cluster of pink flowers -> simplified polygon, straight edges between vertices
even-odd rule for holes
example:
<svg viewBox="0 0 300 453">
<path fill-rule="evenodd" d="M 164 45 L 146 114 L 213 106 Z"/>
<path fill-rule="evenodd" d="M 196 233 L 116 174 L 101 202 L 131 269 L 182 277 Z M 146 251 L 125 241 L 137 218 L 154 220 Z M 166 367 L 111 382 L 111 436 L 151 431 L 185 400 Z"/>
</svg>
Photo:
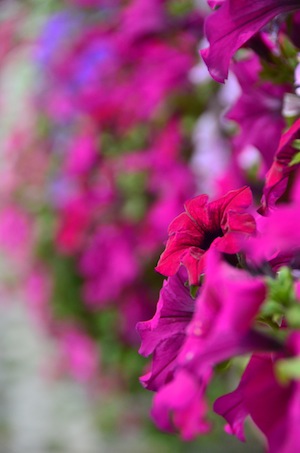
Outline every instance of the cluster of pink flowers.
<svg viewBox="0 0 300 453">
<path fill-rule="evenodd" d="M 201 53 L 211 75 L 217 82 L 224 82 L 229 74 L 239 86 L 239 93 L 223 119 L 228 126 L 229 119 L 236 128 L 229 127 L 226 140 L 230 157 L 217 177 L 212 169 L 215 193 L 213 201 L 206 195 L 200 195 L 185 202 L 185 211 L 176 217 L 169 226 L 167 243 L 155 269 L 166 278 L 161 290 L 155 315 L 150 321 L 140 322 L 138 328 L 142 341 L 140 353 L 145 356 L 153 355 L 152 365 L 141 379 L 142 385 L 155 392 L 152 415 L 158 427 L 167 431 L 178 430 L 184 439 L 189 440 L 210 430 L 207 388 L 217 373 L 225 373 L 238 362 L 239 355 L 248 358 L 236 389 L 230 393 L 217 397 L 212 409 L 226 420 L 226 432 L 244 441 L 244 421 L 248 415 L 266 439 L 270 453 L 291 453 L 300 450 L 300 438 L 297 429 L 300 411 L 299 401 L 300 357 L 300 163 L 299 54 L 300 1 L 268 0 L 222 0 L 209 2 L 213 10 L 203 26 L 209 45 Z"/>
<path fill-rule="evenodd" d="M 26 288 L 30 307 L 43 326 L 58 339 L 63 358 L 59 367 L 68 368 L 80 381 L 89 381 L 114 360 L 118 370 L 130 351 L 129 364 L 140 340 L 134 328 L 137 322 L 152 315 L 155 308 L 153 302 L 161 284 L 161 277 L 153 275 L 153 268 L 159 256 L 168 224 L 180 211 L 184 201 L 195 193 L 194 175 L 187 164 L 192 147 L 186 124 L 197 120 L 197 87 L 189 80 L 189 72 L 198 63 L 197 46 L 202 33 L 203 15 L 193 7 L 177 12 L 175 2 L 167 0 L 133 0 L 128 2 L 97 0 L 66 1 L 60 10 L 47 19 L 37 40 L 30 44 L 31 64 L 34 68 L 34 81 L 24 122 L 16 126 L 6 142 L 6 175 L 0 183 L 3 202 L 0 211 L 0 241 L 20 263 L 18 280 Z"/>
</svg>

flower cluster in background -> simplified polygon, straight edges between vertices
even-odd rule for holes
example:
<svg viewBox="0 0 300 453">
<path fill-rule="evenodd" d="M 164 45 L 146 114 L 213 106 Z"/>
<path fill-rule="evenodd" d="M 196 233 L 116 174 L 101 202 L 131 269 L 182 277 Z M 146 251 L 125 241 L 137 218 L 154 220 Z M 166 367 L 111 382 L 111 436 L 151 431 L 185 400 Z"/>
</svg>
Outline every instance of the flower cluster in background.
<svg viewBox="0 0 300 453">
<path fill-rule="evenodd" d="M 2 140 L 0 178 L 0 249 L 6 260 L 2 272 L 1 294 L 14 288 L 26 295 L 28 309 L 44 332 L 56 341 L 59 356 L 50 373 L 56 376 L 67 373 L 96 393 L 100 388 L 110 393 L 141 389 L 136 401 L 145 393 L 138 384 L 138 374 L 144 387 L 154 392 L 152 418 L 162 431 L 178 432 L 185 441 L 211 431 L 210 413 L 214 412 L 225 425 L 225 432 L 245 441 L 244 422 L 249 415 L 255 430 L 264 436 L 270 453 L 291 453 L 299 449 L 298 427 L 300 363 L 300 231 L 299 227 L 300 197 L 299 171 L 300 155 L 300 74 L 299 1 L 261 0 L 178 1 L 174 0 L 50 0 L 39 7 L 34 0 L 21 1 L 5 2 L 0 20 L 1 51 L 0 110 L 4 119 L 0 134 Z M 151 365 L 136 353 L 141 339 L 140 356 L 153 356 Z"/>
<path fill-rule="evenodd" d="M 227 157 L 216 173 L 206 174 L 207 188 L 215 188 L 211 199 L 206 195 L 199 195 L 185 202 L 183 212 L 172 220 L 168 229 L 168 241 L 155 269 L 166 278 L 161 290 L 155 315 L 151 320 L 139 323 L 138 328 L 142 341 L 140 353 L 146 356 L 153 355 L 152 365 L 141 379 L 142 385 L 155 392 L 152 415 L 157 425 L 167 432 L 178 430 L 186 441 L 210 431 L 209 408 L 226 420 L 225 431 L 245 442 L 244 423 L 248 415 L 263 436 L 271 453 L 287 453 L 299 450 L 299 389 L 300 367 L 299 331 L 300 325 L 299 260 L 300 245 L 299 228 L 299 145 L 300 141 L 299 78 L 299 1 L 285 1 L 265 0 L 261 2 L 226 0 L 209 2 L 212 9 L 204 24 L 204 34 L 208 41 L 201 54 L 212 77 L 228 87 L 235 86 L 234 98 L 228 99 L 226 112 L 216 120 L 217 106 L 211 104 L 199 121 L 200 136 L 204 137 L 203 128 L 208 113 L 210 125 L 215 118 L 215 133 L 209 142 L 217 145 L 209 150 L 212 168 L 222 154 L 218 131 L 227 130 L 223 152 Z M 236 387 L 229 387 L 229 393 L 214 394 L 212 408 L 210 388 L 219 374 L 226 380 L 233 369 L 239 377 Z M 197 159 L 201 161 L 201 151 L 196 150 Z"/>
<path fill-rule="evenodd" d="M 137 378 L 144 361 L 137 354 L 139 338 L 135 328 L 137 322 L 152 316 L 162 279 L 153 269 L 161 252 L 168 224 L 180 211 L 185 199 L 194 195 L 196 188 L 195 177 L 189 162 L 193 147 L 190 132 L 208 99 L 190 79 L 190 73 L 199 60 L 198 45 L 202 32 L 204 13 L 190 2 L 183 6 L 169 0 L 136 0 L 128 2 L 102 0 L 54 2 L 45 16 L 41 18 L 32 37 L 25 40 L 16 25 L 19 17 L 25 29 L 31 13 L 26 6 L 9 11 L 11 18 L 7 42 L 8 59 L 2 63 L 9 68 L 7 82 L 14 90 L 19 81 L 18 69 L 10 61 L 21 55 L 26 62 L 28 74 L 21 99 L 23 110 L 8 126 L 4 139 L 0 218 L 0 246 L 15 269 L 14 282 L 10 272 L 5 283 L 25 289 L 29 308 L 43 330 L 51 334 L 58 341 L 61 358 L 58 362 L 56 373 L 67 372 L 83 383 L 97 385 L 139 387 Z M 3 111 L 8 109 L 9 98 L 4 100 Z"/>
</svg>

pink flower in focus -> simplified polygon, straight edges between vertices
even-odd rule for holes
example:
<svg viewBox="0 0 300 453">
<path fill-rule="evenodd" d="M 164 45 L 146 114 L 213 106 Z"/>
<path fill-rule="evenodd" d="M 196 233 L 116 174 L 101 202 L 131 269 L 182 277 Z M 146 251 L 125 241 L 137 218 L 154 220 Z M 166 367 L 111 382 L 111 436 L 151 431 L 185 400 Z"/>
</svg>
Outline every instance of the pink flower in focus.
<svg viewBox="0 0 300 453">
<path fill-rule="evenodd" d="M 191 297 L 189 289 L 185 284 L 187 278 L 187 274 L 185 268 L 180 268 L 176 275 L 170 277 L 165 281 L 161 290 L 155 315 L 151 320 L 138 323 L 137 329 L 141 337 L 142 342 L 139 353 L 146 357 L 153 353 L 152 370 L 141 378 L 142 383 L 147 389 L 156 391 L 159 389 L 173 378 L 173 374 L 176 367 L 176 362 L 179 351 L 183 344 L 186 334 L 186 329 L 192 318 L 195 306 L 195 300 Z"/>
<path fill-rule="evenodd" d="M 198 381 L 185 370 L 176 371 L 178 367 L 177 358 L 186 337 L 186 330 L 192 318 L 195 306 L 195 301 L 191 296 L 188 288 L 185 284 L 187 277 L 186 271 L 182 266 L 176 275 L 168 278 L 161 291 L 155 315 L 151 320 L 138 323 L 137 328 L 142 340 L 141 347 L 139 351 L 142 355 L 147 356 L 153 353 L 153 359 L 150 371 L 141 378 L 142 384 L 150 390 L 157 391 L 153 404 L 152 415 L 158 427 L 163 430 L 173 432 L 175 428 L 179 429 L 184 439 L 191 440 L 196 434 L 208 431 L 209 425 L 205 419 L 206 411 L 206 404 L 203 398 L 207 383 L 210 377 L 209 371 L 205 380 Z M 172 412 L 172 424 L 169 416 Z"/>
<path fill-rule="evenodd" d="M 180 265 L 184 265 L 188 272 L 189 283 L 192 285 L 198 285 L 200 276 L 204 270 L 204 261 L 205 253 L 211 246 L 224 253 L 233 254 L 239 251 L 238 239 L 242 235 L 252 235 L 255 231 L 255 223 L 253 217 L 246 212 L 252 201 L 252 196 L 249 188 L 245 187 L 230 192 L 216 201 L 208 202 L 208 197 L 204 195 L 199 196 L 185 203 L 185 212 L 181 214 L 170 224 L 168 232 L 169 236 L 165 250 L 162 254 L 158 263 L 156 270 L 164 275 L 169 276 L 174 275 L 178 270 Z"/>
<path fill-rule="evenodd" d="M 256 349 L 269 348 L 272 342 L 251 328 L 266 296 L 266 286 L 264 281 L 257 277 L 253 277 L 246 272 L 233 267 L 221 259 L 220 255 L 215 249 L 211 249 L 207 255 L 205 279 L 200 294 L 196 300 L 195 313 L 187 329 L 185 342 L 180 352 L 178 360 L 180 364 L 193 371 L 195 375 L 201 376 L 202 371 L 231 357 Z"/>
<path fill-rule="evenodd" d="M 186 270 L 182 267 L 175 276 L 169 278 L 161 292 L 156 314 L 152 320 L 139 324 L 138 329 L 142 339 L 141 352 L 144 356 L 153 353 L 152 369 L 140 379 L 147 388 L 158 392 L 154 399 L 152 414 L 159 427 L 168 431 L 178 428 L 184 439 L 191 439 L 196 435 L 207 431 L 209 426 L 205 420 L 206 404 L 204 399 L 206 387 L 211 377 L 214 366 L 223 361 L 240 354 L 258 350 L 278 349 L 278 343 L 253 330 L 254 320 L 266 296 L 266 286 L 262 279 L 249 276 L 247 272 L 236 269 L 222 261 L 217 251 L 213 249 L 208 252 L 205 281 L 196 300 L 192 298 L 185 284 Z M 170 421 L 169 413 L 172 413 L 173 425 Z"/>
</svg>

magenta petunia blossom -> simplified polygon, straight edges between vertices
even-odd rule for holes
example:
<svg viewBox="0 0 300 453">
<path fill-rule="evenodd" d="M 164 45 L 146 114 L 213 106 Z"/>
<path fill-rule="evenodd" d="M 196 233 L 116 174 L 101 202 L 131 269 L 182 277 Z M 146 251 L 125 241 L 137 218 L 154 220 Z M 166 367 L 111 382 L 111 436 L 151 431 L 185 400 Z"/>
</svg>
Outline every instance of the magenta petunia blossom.
<svg viewBox="0 0 300 453">
<path fill-rule="evenodd" d="M 195 300 L 191 297 L 189 289 L 185 284 L 187 280 L 187 274 L 185 268 L 180 268 L 177 274 L 168 278 L 161 290 L 156 312 L 153 318 L 148 321 L 138 323 L 137 328 L 142 340 L 142 343 L 139 351 L 141 355 L 148 356 L 153 353 L 153 363 L 151 371 L 141 378 L 143 385 L 151 390 L 157 390 L 162 386 L 172 379 L 174 370 L 176 366 L 176 360 L 180 349 L 185 339 L 186 329 L 192 318 L 195 306 Z"/>
<path fill-rule="evenodd" d="M 196 378 L 186 370 L 180 370 L 175 379 L 163 387 L 154 397 L 153 406 L 151 413 L 158 427 L 163 430 L 169 432 L 173 432 L 175 427 L 179 430 L 183 439 L 188 440 L 194 439 L 196 435 L 207 433 L 210 429 L 210 423 L 206 420 L 207 404 L 204 398 L 204 394 L 212 373 L 208 370 L 201 380 Z M 172 413 L 172 423 L 170 417 L 170 413 Z"/>
<path fill-rule="evenodd" d="M 191 297 L 185 284 L 186 272 L 182 266 L 175 277 L 170 277 L 162 290 L 156 314 L 152 320 L 138 326 L 142 340 L 141 352 L 144 356 L 153 353 L 153 363 L 150 372 L 141 379 L 147 388 L 158 392 L 154 399 L 152 414 L 158 426 L 167 431 L 178 429 L 184 439 L 190 439 L 208 430 L 209 426 L 205 418 L 206 412 L 205 392 L 215 365 L 236 355 L 254 351 L 276 349 L 277 343 L 262 334 L 254 331 L 252 327 L 258 311 L 266 296 L 266 287 L 262 279 L 249 276 L 245 271 L 237 270 L 222 260 L 220 254 L 212 248 L 207 254 L 207 265 L 205 282 L 196 300 Z M 169 414 L 172 414 L 173 423 L 170 422 Z"/>
<path fill-rule="evenodd" d="M 48 89 L 44 91 L 41 100 L 49 115 L 57 120 L 58 114 L 62 121 L 70 120 L 80 113 L 90 116 L 103 126 L 117 125 L 118 130 L 132 127 L 140 120 L 145 121 L 154 116 L 167 97 L 179 88 L 188 85 L 187 74 L 195 60 L 191 50 L 195 45 L 191 33 L 182 33 L 175 46 L 170 39 L 169 43 L 160 36 L 162 29 L 166 24 L 164 10 L 159 2 L 150 2 L 146 0 L 139 0 L 129 4 L 120 14 L 117 21 L 118 28 L 114 22 L 89 26 L 77 18 L 77 23 L 67 17 L 59 18 L 52 24 L 48 24 L 42 40 L 42 49 L 38 52 L 43 56 L 40 61 L 49 75 Z M 65 43 L 64 52 L 60 52 L 50 39 L 54 27 L 58 45 Z M 75 25 L 79 31 L 76 37 L 72 35 Z M 57 29 L 67 31 L 58 33 Z"/>
<path fill-rule="evenodd" d="M 263 177 L 270 166 L 271 166 L 275 152 L 278 146 L 282 131 L 285 125 L 282 115 L 283 95 L 292 88 L 287 84 L 280 84 L 276 85 L 272 83 L 260 80 L 259 74 L 262 69 L 259 59 L 255 54 L 250 58 L 233 63 L 232 69 L 237 78 L 242 91 L 240 96 L 236 102 L 226 115 L 226 117 L 236 122 L 240 127 L 240 133 L 235 137 L 234 142 L 238 161 L 244 151 L 252 147 L 258 150 L 261 155 L 263 164 L 260 169 L 260 173 Z"/>
<path fill-rule="evenodd" d="M 137 39 L 152 33 L 162 32 L 167 27 L 167 18 L 164 10 L 164 6 L 162 0 L 134 0 L 125 8 L 122 19 L 123 32 L 128 38 Z"/>
<path fill-rule="evenodd" d="M 294 203 L 284 204 L 279 206 L 266 217 L 257 218 L 257 236 L 249 239 L 244 245 L 248 261 L 259 265 L 268 261 L 275 272 L 282 266 L 290 264 L 293 259 L 299 254 L 300 246 L 300 231 L 299 227 L 300 221 L 300 205 L 298 201 Z"/>
<path fill-rule="evenodd" d="M 132 230 L 123 225 L 123 228 L 117 228 L 116 225 L 101 225 L 87 243 L 79 261 L 78 266 L 80 273 L 84 278 L 83 291 L 83 296 L 85 301 L 88 306 L 93 307 L 102 306 L 120 296 L 121 292 L 125 290 L 126 286 L 132 283 L 137 277 L 139 270 L 136 254 L 132 252 L 135 246 L 135 239 Z"/>
<path fill-rule="evenodd" d="M 291 172 L 295 171 L 295 165 L 290 165 L 294 156 L 298 153 L 297 147 L 293 147 L 293 141 L 300 138 L 300 119 L 298 119 L 282 136 L 271 167 L 266 176 L 266 180 L 263 192 L 262 205 L 259 212 L 265 214 L 274 208 L 275 204 L 284 193 L 288 184 L 288 178 Z"/>
<path fill-rule="evenodd" d="M 169 236 L 165 250 L 162 254 L 158 263 L 156 270 L 162 274 L 168 276 L 174 275 L 178 270 L 180 265 L 184 265 L 188 272 L 189 284 L 198 286 L 200 277 L 204 270 L 204 257 L 207 250 L 212 246 L 225 253 L 232 254 L 239 252 L 239 243 L 238 239 L 242 235 L 252 235 L 255 231 L 255 223 L 253 218 L 250 214 L 246 212 L 252 201 L 252 196 L 249 188 L 243 186 L 243 188 L 229 192 L 225 196 L 209 203 L 207 195 L 201 195 L 192 199 L 185 204 L 185 212 L 176 217 L 170 225 L 168 230 Z"/>
<path fill-rule="evenodd" d="M 254 354 L 251 358 L 236 390 L 217 399 L 214 404 L 214 411 L 218 414 L 224 417 L 228 424 L 225 427 L 226 432 L 235 435 L 240 441 L 245 441 L 244 426 L 245 419 L 249 414 L 249 410 L 246 405 L 244 392 L 247 385 L 252 381 L 256 385 L 260 380 L 265 383 L 265 379 L 261 379 L 265 373 L 267 380 L 267 385 L 270 387 L 274 382 L 274 376 L 272 372 L 272 359 L 270 355 L 264 354 L 260 355 Z M 259 404 L 259 408 L 261 409 L 261 404 Z M 270 370 L 272 379 L 270 377 Z"/>
<path fill-rule="evenodd" d="M 270 340 L 252 329 L 253 324 L 266 295 L 266 289 L 264 281 L 257 277 L 252 277 L 246 272 L 235 268 L 223 261 L 216 250 L 212 249 L 207 253 L 207 264 L 204 284 L 201 293 L 197 299 L 194 316 L 187 329 L 187 338 L 180 352 L 179 363 L 191 370 L 200 377 L 204 371 L 217 364 L 234 356 L 254 350 L 267 349 L 275 344 Z"/>
<path fill-rule="evenodd" d="M 300 8 L 300 0 L 225 0 L 218 9 L 209 16 L 206 21 L 205 28 L 206 35 L 210 45 L 209 48 L 202 50 L 201 54 L 213 78 L 219 82 L 223 82 L 227 78 L 229 65 L 231 58 L 237 50 L 265 25 L 279 14 L 286 13 Z"/>
<path fill-rule="evenodd" d="M 182 266 L 176 275 L 168 278 L 161 291 L 155 316 L 149 321 L 139 323 L 137 328 L 142 340 L 142 344 L 139 352 L 145 356 L 153 354 L 153 359 L 151 370 L 141 378 L 141 382 L 146 388 L 157 392 L 153 402 L 152 415 L 158 427 L 164 431 L 173 432 L 175 428 L 179 430 L 184 440 L 190 440 L 200 433 L 208 432 L 209 424 L 205 419 L 207 407 L 204 398 L 204 393 L 211 376 L 211 370 L 207 371 L 200 380 L 196 378 L 186 370 L 182 369 L 178 370 L 178 355 L 186 337 L 186 330 L 193 316 L 196 301 L 191 297 L 189 289 L 186 285 L 187 277 L 186 271 Z M 171 412 L 173 416 L 171 421 L 169 416 Z"/>
<path fill-rule="evenodd" d="M 283 358 L 298 358 L 300 350 L 300 338 L 299 333 L 294 333 L 288 340 L 285 356 L 277 354 L 253 355 L 246 369 L 236 390 L 219 398 L 215 403 L 214 410 L 228 421 L 227 431 L 237 436 L 240 440 L 244 440 L 243 426 L 245 418 L 248 414 L 268 440 L 269 453 L 292 453 L 300 450 L 299 434 L 300 410 L 299 404 L 300 390 L 299 381 L 290 380 L 286 385 L 281 384 L 276 377 L 274 367 L 277 361 Z"/>
</svg>

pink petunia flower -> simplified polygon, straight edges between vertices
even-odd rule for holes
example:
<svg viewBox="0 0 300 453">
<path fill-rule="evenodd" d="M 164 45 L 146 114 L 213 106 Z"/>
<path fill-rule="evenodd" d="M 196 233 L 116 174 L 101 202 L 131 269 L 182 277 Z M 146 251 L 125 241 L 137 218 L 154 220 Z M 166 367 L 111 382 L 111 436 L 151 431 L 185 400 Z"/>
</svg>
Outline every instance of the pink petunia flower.
<svg viewBox="0 0 300 453">
<path fill-rule="evenodd" d="M 283 95 L 292 88 L 287 84 L 276 85 L 272 83 L 260 80 L 259 75 L 262 68 L 257 56 L 253 55 L 252 57 L 233 64 L 232 68 L 240 85 L 242 93 L 238 100 L 225 116 L 236 122 L 240 127 L 240 132 L 234 141 L 234 145 L 238 153 L 237 159 L 241 158 L 244 151 L 248 148 L 254 148 L 258 150 L 262 157 L 263 165 L 260 172 L 263 177 L 272 163 L 274 155 L 279 143 L 281 133 L 285 125 L 282 115 Z"/>
<path fill-rule="evenodd" d="M 267 439 L 270 453 L 290 453 L 298 451 L 300 447 L 299 438 L 299 431 L 300 411 L 299 406 L 300 388 L 299 381 L 291 380 L 285 385 L 279 382 L 275 374 L 276 363 L 283 358 L 298 358 L 300 351 L 300 338 L 299 333 L 293 333 L 288 340 L 285 356 L 277 354 L 253 355 L 242 377 L 239 385 L 235 391 L 223 396 L 216 401 L 214 407 L 215 412 L 224 417 L 228 423 L 226 430 L 237 436 L 240 440 L 244 440 L 243 424 L 246 416 L 249 415 Z"/>
<path fill-rule="evenodd" d="M 172 379 L 177 357 L 180 349 L 185 339 L 186 329 L 192 318 L 195 306 L 195 300 L 190 296 L 189 288 L 184 285 L 187 279 L 187 274 L 185 268 L 180 268 L 177 274 L 167 279 L 161 289 L 156 312 L 153 318 L 148 321 L 138 323 L 137 329 L 142 341 L 139 353 L 145 356 L 153 354 L 153 360 L 152 369 L 145 375 L 141 379 L 142 384 L 150 390 L 157 390 Z"/>
<path fill-rule="evenodd" d="M 158 263 L 156 270 L 162 274 L 168 276 L 174 275 L 178 270 L 180 265 L 184 265 L 188 272 L 189 284 L 198 286 L 200 277 L 204 269 L 204 259 L 206 251 L 212 246 L 225 253 L 232 254 L 239 252 L 238 238 L 242 235 L 252 235 L 255 231 L 255 223 L 253 218 L 250 214 L 246 212 L 252 201 L 252 196 L 249 188 L 245 187 L 240 189 L 231 191 L 221 198 L 209 203 L 207 195 L 201 195 L 189 201 L 185 205 L 185 212 L 176 217 L 170 225 L 168 230 L 169 236 L 165 250 L 162 254 Z"/>
<path fill-rule="evenodd" d="M 193 375 L 186 370 L 180 370 L 175 379 L 162 388 L 155 396 L 153 406 L 151 413 L 158 427 L 166 432 L 174 432 L 174 426 L 180 431 L 181 437 L 185 440 L 193 440 L 199 433 L 204 434 L 208 432 L 211 428 L 210 423 L 206 420 L 207 404 L 204 398 L 204 394 L 208 383 L 211 377 L 211 372 L 209 371 L 199 380 L 195 379 Z M 170 411 L 173 415 L 171 423 Z"/>
<path fill-rule="evenodd" d="M 97 377 L 97 373 L 99 372 L 99 352 L 95 343 L 84 331 L 77 327 L 73 326 L 62 326 L 62 331 L 59 338 L 62 351 L 63 367 L 75 377 L 78 381 L 83 383 L 90 382 Z"/>
<path fill-rule="evenodd" d="M 152 415 L 158 427 L 164 431 L 173 432 L 176 427 L 184 439 L 190 440 L 200 433 L 208 432 L 210 425 L 205 419 L 207 407 L 204 398 L 204 393 L 211 376 L 209 369 L 204 378 L 198 381 L 186 370 L 178 370 L 177 358 L 186 337 L 186 330 L 192 319 L 195 307 L 195 301 L 191 296 L 188 288 L 185 284 L 187 277 L 186 271 L 182 266 L 176 275 L 168 278 L 161 291 L 156 313 L 152 319 L 138 324 L 137 328 L 142 340 L 140 353 L 145 356 L 153 354 L 153 359 L 150 371 L 141 377 L 141 382 L 146 388 L 157 392 L 153 402 Z M 174 415 L 172 424 L 169 415 L 170 411 Z"/>
<path fill-rule="evenodd" d="M 266 180 L 263 192 L 262 205 L 259 211 L 260 213 L 265 214 L 274 208 L 275 204 L 284 193 L 287 187 L 289 174 L 293 172 L 298 165 L 290 165 L 294 156 L 295 156 L 298 151 L 293 145 L 293 141 L 300 137 L 300 119 L 298 119 L 282 136 L 271 167 L 266 176 Z"/>
<path fill-rule="evenodd" d="M 300 231 L 299 227 L 300 221 L 300 205 L 299 202 L 284 204 L 279 206 L 266 217 L 257 217 L 257 236 L 249 239 L 244 245 L 244 249 L 248 261 L 258 265 L 268 262 L 275 271 L 282 266 L 291 264 L 292 260 L 299 254 L 300 246 Z"/>
<path fill-rule="evenodd" d="M 286 13 L 300 8 L 299 0 L 226 0 L 221 3 L 220 7 L 207 18 L 205 26 L 205 32 L 210 45 L 207 49 L 202 50 L 201 54 L 213 78 L 217 81 L 223 83 L 227 77 L 230 60 L 234 53 L 265 25 L 279 14 Z"/>
<path fill-rule="evenodd" d="M 266 287 L 264 281 L 260 278 L 250 276 L 247 272 L 235 269 L 221 259 L 219 254 L 213 249 L 208 252 L 205 281 L 196 300 L 191 297 L 184 282 L 187 275 L 184 268 L 180 268 L 176 276 L 170 277 L 162 290 L 156 314 L 152 320 L 138 325 L 138 329 L 142 338 L 142 345 L 140 351 L 144 356 L 153 353 L 153 361 L 151 369 L 142 379 L 142 383 L 151 390 L 157 391 L 154 401 L 152 414 L 158 426 L 167 431 L 178 429 L 184 439 L 190 440 L 198 434 L 206 432 L 210 427 L 205 418 L 206 414 L 205 392 L 212 375 L 213 367 L 217 364 L 234 356 L 253 351 L 278 349 L 278 345 L 275 341 L 252 329 L 255 318 L 266 295 Z M 173 422 L 169 422 L 171 413 Z"/>
</svg>

